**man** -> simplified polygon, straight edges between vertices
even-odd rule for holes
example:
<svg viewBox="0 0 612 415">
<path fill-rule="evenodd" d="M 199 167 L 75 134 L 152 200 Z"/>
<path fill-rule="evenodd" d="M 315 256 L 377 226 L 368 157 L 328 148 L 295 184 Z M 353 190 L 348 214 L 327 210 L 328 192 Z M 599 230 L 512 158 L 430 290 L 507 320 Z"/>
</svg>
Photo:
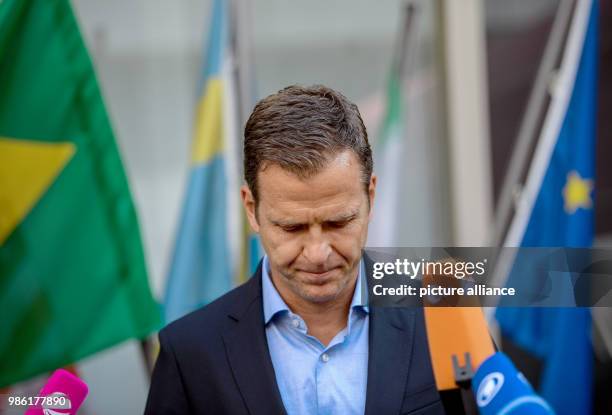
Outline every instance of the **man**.
<svg viewBox="0 0 612 415">
<path fill-rule="evenodd" d="M 154 371 L 145 414 L 152 414 L 429 414 L 444 414 L 435 385 L 427 344 L 422 308 L 368 308 L 363 299 L 367 284 L 362 255 L 375 196 L 376 178 L 372 173 L 373 161 L 365 127 L 356 106 L 339 93 L 323 86 L 305 87 L 292 86 L 259 101 L 245 126 L 244 159 L 245 184 L 241 190 L 242 200 L 251 226 L 260 236 L 266 255 L 250 280 L 214 302 L 169 325 L 159 333 L 161 351 Z"/>
</svg>

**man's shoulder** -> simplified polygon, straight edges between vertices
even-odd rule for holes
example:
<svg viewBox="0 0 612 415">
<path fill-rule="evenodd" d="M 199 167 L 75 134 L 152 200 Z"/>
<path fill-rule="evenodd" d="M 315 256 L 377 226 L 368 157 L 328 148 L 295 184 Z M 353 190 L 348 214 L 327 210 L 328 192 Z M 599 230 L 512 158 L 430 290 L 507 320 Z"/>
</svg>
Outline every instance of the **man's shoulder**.
<svg viewBox="0 0 612 415">
<path fill-rule="evenodd" d="M 232 322 L 231 317 L 239 314 L 244 310 L 259 296 L 256 285 L 258 282 L 255 275 L 248 281 L 225 294 L 214 301 L 170 323 L 160 331 L 160 336 L 172 340 L 172 342 L 187 342 L 199 339 L 209 338 L 212 336 L 221 334 Z"/>
</svg>

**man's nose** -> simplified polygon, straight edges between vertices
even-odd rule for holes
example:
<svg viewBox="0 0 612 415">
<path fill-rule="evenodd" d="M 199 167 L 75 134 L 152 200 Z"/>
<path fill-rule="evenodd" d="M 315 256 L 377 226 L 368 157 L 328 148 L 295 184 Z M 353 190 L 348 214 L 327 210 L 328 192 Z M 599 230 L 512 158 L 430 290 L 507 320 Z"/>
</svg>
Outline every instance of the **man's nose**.
<svg viewBox="0 0 612 415">
<path fill-rule="evenodd" d="M 315 229 L 310 232 L 308 239 L 305 244 L 304 251 L 304 256 L 312 265 L 321 265 L 325 264 L 332 251 L 330 243 L 323 232 L 319 229 Z"/>
</svg>

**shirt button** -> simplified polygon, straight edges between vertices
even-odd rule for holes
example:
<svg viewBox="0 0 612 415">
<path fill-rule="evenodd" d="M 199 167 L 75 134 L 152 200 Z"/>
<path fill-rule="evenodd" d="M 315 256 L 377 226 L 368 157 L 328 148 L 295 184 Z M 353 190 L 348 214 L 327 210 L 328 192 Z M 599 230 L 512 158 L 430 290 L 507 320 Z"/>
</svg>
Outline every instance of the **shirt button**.
<svg viewBox="0 0 612 415">
<path fill-rule="evenodd" d="M 295 328 L 299 328 L 300 324 L 299 320 L 296 318 L 292 320 L 292 324 Z"/>
<path fill-rule="evenodd" d="M 328 354 L 327 353 L 323 353 L 321 357 L 321 359 L 324 363 L 328 362 L 330 358 Z"/>
</svg>

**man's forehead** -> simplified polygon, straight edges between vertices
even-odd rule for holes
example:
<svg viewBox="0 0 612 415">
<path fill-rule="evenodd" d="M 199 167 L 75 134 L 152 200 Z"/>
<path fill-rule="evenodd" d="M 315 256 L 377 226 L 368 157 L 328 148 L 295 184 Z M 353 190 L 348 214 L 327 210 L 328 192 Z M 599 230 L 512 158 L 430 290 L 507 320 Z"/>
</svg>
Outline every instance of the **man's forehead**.
<svg viewBox="0 0 612 415">
<path fill-rule="evenodd" d="M 260 172 L 258 181 L 259 209 L 272 221 L 297 220 L 304 222 L 334 220 L 335 217 L 349 216 L 360 211 L 361 205 L 368 202 L 363 187 L 360 165 L 352 151 L 339 153 L 327 166 L 311 176 L 303 177 L 288 171 L 277 165 L 269 165 L 265 170 Z"/>
<path fill-rule="evenodd" d="M 350 168 L 353 166 L 360 168 L 361 166 L 358 156 L 352 149 L 344 148 L 346 149 L 335 149 L 322 152 L 319 156 L 320 158 L 317 163 L 304 162 L 304 158 L 294 152 L 295 158 L 292 163 L 285 160 L 284 161 L 288 166 L 293 164 L 293 168 L 289 168 L 284 171 L 291 172 L 294 168 L 301 170 L 293 172 L 301 176 L 312 176 L 326 169 L 335 167 L 346 168 Z M 276 167 L 281 168 L 282 162 L 275 161 L 275 159 L 263 159 L 259 168 L 259 174 L 270 167 Z M 291 150 L 286 149 L 283 151 L 291 153 Z M 312 167 L 309 170 L 308 166 Z"/>
<path fill-rule="evenodd" d="M 278 164 L 270 162 L 264 163 L 258 174 L 258 188 L 261 192 L 266 191 L 271 192 L 280 191 L 284 192 L 294 190 L 301 192 L 306 188 L 319 192 L 334 193 L 334 184 L 338 184 L 341 188 L 360 186 L 362 178 L 362 173 L 361 166 L 354 153 L 350 149 L 336 154 L 328 160 L 324 166 L 312 172 L 293 171 L 285 168 Z"/>
</svg>

